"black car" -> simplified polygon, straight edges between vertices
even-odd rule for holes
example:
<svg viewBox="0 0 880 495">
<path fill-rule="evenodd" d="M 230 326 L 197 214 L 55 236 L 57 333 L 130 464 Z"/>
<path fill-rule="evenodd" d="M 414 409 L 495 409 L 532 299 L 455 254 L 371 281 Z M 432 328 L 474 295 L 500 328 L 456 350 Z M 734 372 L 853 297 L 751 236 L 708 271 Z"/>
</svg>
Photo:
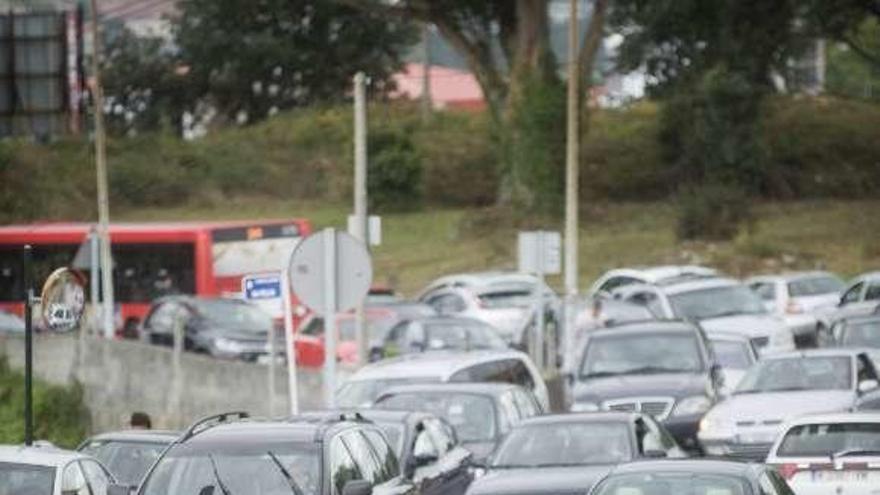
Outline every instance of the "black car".
<svg viewBox="0 0 880 495">
<path fill-rule="evenodd" d="M 573 411 L 635 411 L 652 415 L 666 427 L 684 448 L 695 451 L 700 450 L 696 435 L 701 418 L 720 398 L 723 376 L 704 332 L 694 324 L 678 321 L 656 321 L 629 324 L 593 332 L 586 338 L 576 370 L 570 377 Z"/>
<path fill-rule="evenodd" d="M 156 430 L 125 430 L 127 431 L 110 432 L 93 436 L 82 443 L 77 450 L 96 458 L 111 472 L 119 483 L 131 486 L 137 486 L 153 463 L 170 444 L 179 436 L 179 432 Z"/>
<path fill-rule="evenodd" d="M 678 446 L 669 433 L 651 417 L 640 413 L 603 412 L 541 416 L 525 420 L 514 427 L 492 456 L 487 466 L 488 472 L 473 483 L 467 495 L 486 495 L 516 492 L 534 494 L 582 493 L 616 464 L 646 457 L 682 457 L 686 455 Z"/>
<path fill-rule="evenodd" d="M 271 317 L 260 309 L 242 300 L 221 298 L 198 298 L 190 296 L 169 296 L 155 300 L 143 324 L 142 335 L 151 344 L 173 346 L 175 326 L 181 326 L 184 331 L 184 348 L 218 357 L 255 361 L 262 358 L 268 358 L 268 340 L 270 335 L 274 335 L 276 342 L 276 352 L 280 355 L 284 350 L 283 334 L 275 330 Z"/>
<path fill-rule="evenodd" d="M 472 480 L 471 462 L 472 454 L 459 445 L 454 429 L 445 422 L 432 414 L 421 412 L 385 410 L 362 410 L 357 412 L 336 410 L 304 413 L 300 416 L 316 418 L 356 414 L 374 423 L 383 429 L 390 444 L 396 453 L 405 477 L 413 481 L 418 488 L 421 495 L 450 495 L 463 494 Z"/>
<path fill-rule="evenodd" d="M 470 318 L 443 316 L 433 316 L 405 320 L 393 327 L 385 337 L 380 353 L 370 353 L 375 358 L 384 358 L 407 354 L 441 350 L 451 350 L 468 351 L 472 350 L 507 349 L 508 345 L 492 326 L 486 323 Z"/>
<path fill-rule="evenodd" d="M 475 461 L 483 463 L 513 426 L 524 419 L 541 414 L 541 407 L 533 395 L 521 387 L 504 383 L 443 383 L 392 387 L 381 393 L 375 402 L 374 407 L 380 409 L 419 411 L 431 413 L 443 419 L 454 428 L 461 445 L 474 454 Z"/>
<path fill-rule="evenodd" d="M 414 485 L 402 476 L 397 458 L 381 429 L 373 423 L 355 418 L 294 419 L 287 421 L 252 421 L 243 413 L 226 413 L 201 420 L 192 426 L 164 452 L 150 470 L 137 490 L 137 495 L 275 495 L 281 493 L 297 495 L 399 495 L 416 493 Z M 128 487 L 114 486 L 110 494 L 127 493 Z"/>
<path fill-rule="evenodd" d="M 620 465 L 616 467 L 589 491 L 589 495 L 614 495 L 631 494 L 654 495 L 700 495 L 723 494 L 758 495 L 795 495 L 784 479 L 774 468 L 761 464 L 749 464 L 730 461 L 697 459 L 687 460 L 646 461 Z"/>
</svg>

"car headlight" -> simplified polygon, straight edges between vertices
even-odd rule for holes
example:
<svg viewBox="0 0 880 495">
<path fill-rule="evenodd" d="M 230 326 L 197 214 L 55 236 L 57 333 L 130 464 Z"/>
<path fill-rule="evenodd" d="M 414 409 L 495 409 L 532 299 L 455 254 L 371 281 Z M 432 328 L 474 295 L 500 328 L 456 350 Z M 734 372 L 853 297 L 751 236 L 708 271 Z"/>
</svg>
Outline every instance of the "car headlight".
<svg viewBox="0 0 880 495">
<path fill-rule="evenodd" d="M 220 352 L 227 353 L 236 353 L 241 352 L 243 348 L 240 342 L 230 339 L 221 337 L 214 340 L 213 345 L 216 350 Z"/>
<path fill-rule="evenodd" d="M 678 401 L 672 413 L 673 416 L 680 416 L 702 414 L 709 410 L 712 405 L 711 401 L 708 397 L 700 395 L 702 396 L 691 396 Z"/>
<path fill-rule="evenodd" d="M 729 421 L 707 415 L 701 421 L 699 427 L 699 433 L 703 435 L 718 437 L 732 436 L 734 434 L 733 429 L 733 423 Z"/>
<path fill-rule="evenodd" d="M 596 412 L 600 410 L 599 405 L 593 402 L 574 402 L 571 407 L 571 412 Z"/>
</svg>

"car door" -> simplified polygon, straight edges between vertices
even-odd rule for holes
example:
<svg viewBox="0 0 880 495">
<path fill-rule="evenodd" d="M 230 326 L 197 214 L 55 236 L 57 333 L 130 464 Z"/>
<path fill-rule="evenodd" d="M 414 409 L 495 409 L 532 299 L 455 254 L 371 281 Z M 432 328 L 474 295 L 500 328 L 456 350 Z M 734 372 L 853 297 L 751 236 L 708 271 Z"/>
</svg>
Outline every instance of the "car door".
<svg viewBox="0 0 880 495">
<path fill-rule="evenodd" d="M 338 434 L 330 440 L 328 450 L 329 454 L 329 467 L 326 480 L 331 495 L 342 495 L 344 486 L 350 481 L 361 480 L 365 479 L 347 446 L 342 439 L 342 435 Z"/>
<path fill-rule="evenodd" d="M 92 460 L 88 459 L 83 459 L 80 463 L 85 476 L 86 481 L 91 490 L 91 495 L 106 495 L 108 488 L 114 481 L 104 467 Z"/>
<path fill-rule="evenodd" d="M 304 327 L 295 335 L 294 346 L 298 365 L 309 367 L 319 367 L 323 364 L 324 358 L 324 318 L 315 316 L 305 323 Z"/>
<path fill-rule="evenodd" d="M 143 330 L 144 337 L 149 343 L 163 345 L 173 345 L 173 333 L 174 317 L 180 306 L 174 302 L 166 301 L 153 308 L 153 309 L 144 321 Z"/>
<path fill-rule="evenodd" d="M 381 435 L 377 433 L 378 439 L 373 434 L 374 442 L 369 441 L 366 435 L 367 430 L 362 431 L 356 430 L 350 430 L 342 435 L 343 441 L 348 448 L 364 479 L 371 482 L 373 486 L 373 495 L 401 495 L 415 492 L 413 485 L 402 478 L 396 456 Z"/>
<path fill-rule="evenodd" d="M 437 465 L 437 473 L 439 477 L 438 486 L 440 490 L 434 493 L 442 494 L 459 495 L 465 493 L 472 480 L 472 476 L 468 468 L 473 454 L 459 446 L 452 427 L 438 418 L 427 419 L 423 422 L 426 432 L 430 435 L 439 454 Z"/>
<path fill-rule="evenodd" d="M 72 461 L 66 465 L 62 471 L 61 488 L 62 495 L 91 495 L 89 487 L 81 467 L 79 461 Z M 104 494 L 95 494 L 98 495 L 106 495 Z"/>
<path fill-rule="evenodd" d="M 839 305 L 838 318 L 870 313 L 876 303 L 865 302 L 866 283 L 863 281 L 852 286 L 844 292 Z"/>
</svg>

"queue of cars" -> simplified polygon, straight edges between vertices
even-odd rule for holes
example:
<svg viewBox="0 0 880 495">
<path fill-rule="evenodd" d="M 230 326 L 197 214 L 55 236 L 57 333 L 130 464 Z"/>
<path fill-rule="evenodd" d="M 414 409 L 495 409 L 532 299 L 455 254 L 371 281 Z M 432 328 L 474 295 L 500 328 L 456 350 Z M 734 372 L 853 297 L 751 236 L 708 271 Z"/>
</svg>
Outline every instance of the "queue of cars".
<svg viewBox="0 0 880 495">
<path fill-rule="evenodd" d="M 526 353 L 515 350 L 524 338 L 515 331 L 534 314 L 536 299 L 552 317 L 560 303 L 532 278 L 494 273 L 447 277 L 428 287 L 417 304 L 393 298 L 374 301 L 367 309 L 370 334 L 372 363 L 361 368 L 336 390 L 337 410 L 311 412 L 280 420 L 258 420 L 241 413 L 222 414 L 199 421 L 183 432 L 121 432 L 99 435 L 84 442 L 77 455 L 46 447 L 0 447 L 0 494 L 275 495 L 459 494 L 724 495 L 875 495 L 880 487 L 880 415 L 880 377 L 873 358 L 880 347 L 880 315 L 862 307 L 874 299 L 871 275 L 857 279 L 832 305 L 833 276 L 818 272 L 751 279 L 745 284 L 703 267 L 660 267 L 611 271 L 598 281 L 580 311 L 574 349 L 562 349 L 571 364 L 562 379 L 563 400 L 553 400 L 543 375 Z M 169 297 L 160 301 L 144 327 L 150 329 L 163 304 L 173 303 L 183 322 L 187 347 L 221 357 L 238 357 L 223 340 L 245 340 L 238 335 L 274 335 L 243 324 L 250 319 L 230 316 L 214 326 L 198 301 Z M 322 332 L 303 330 L 320 347 Z M 222 307 L 247 313 L 241 302 Z M 516 312 L 521 324 L 508 324 Z"/>
</svg>

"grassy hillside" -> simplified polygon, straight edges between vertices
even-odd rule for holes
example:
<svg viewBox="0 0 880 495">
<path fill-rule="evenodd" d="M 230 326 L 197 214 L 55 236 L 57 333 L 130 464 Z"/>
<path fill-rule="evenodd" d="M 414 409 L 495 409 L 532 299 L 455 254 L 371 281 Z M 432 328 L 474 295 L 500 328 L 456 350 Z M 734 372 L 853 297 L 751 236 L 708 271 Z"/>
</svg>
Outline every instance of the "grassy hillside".
<svg viewBox="0 0 880 495">
<path fill-rule="evenodd" d="M 580 281 L 583 288 L 603 271 L 612 267 L 643 264 L 690 262 L 714 265 L 734 275 L 790 269 L 824 267 L 848 276 L 880 267 L 880 201 L 815 201 L 809 202 L 769 203 L 756 205 L 758 220 L 751 233 L 743 232 L 733 242 L 678 242 L 674 236 L 675 218 L 672 206 L 661 202 L 591 204 L 583 210 L 580 238 Z M 411 295 L 435 276 L 458 271 L 516 267 L 516 227 L 504 219 L 504 214 L 480 209 L 426 209 L 418 212 L 383 215 L 383 245 L 374 250 L 376 281 L 392 285 Z M 313 202 L 246 199 L 208 208 L 196 206 L 132 210 L 116 217 L 127 220 L 308 217 L 318 226 L 344 226 L 349 206 Z M 525 225 L 561 230 L 561 221 L 531 219 Z M 554 277 L 550 282 L 561 285 L 560 277 Z"/>
</svg>

